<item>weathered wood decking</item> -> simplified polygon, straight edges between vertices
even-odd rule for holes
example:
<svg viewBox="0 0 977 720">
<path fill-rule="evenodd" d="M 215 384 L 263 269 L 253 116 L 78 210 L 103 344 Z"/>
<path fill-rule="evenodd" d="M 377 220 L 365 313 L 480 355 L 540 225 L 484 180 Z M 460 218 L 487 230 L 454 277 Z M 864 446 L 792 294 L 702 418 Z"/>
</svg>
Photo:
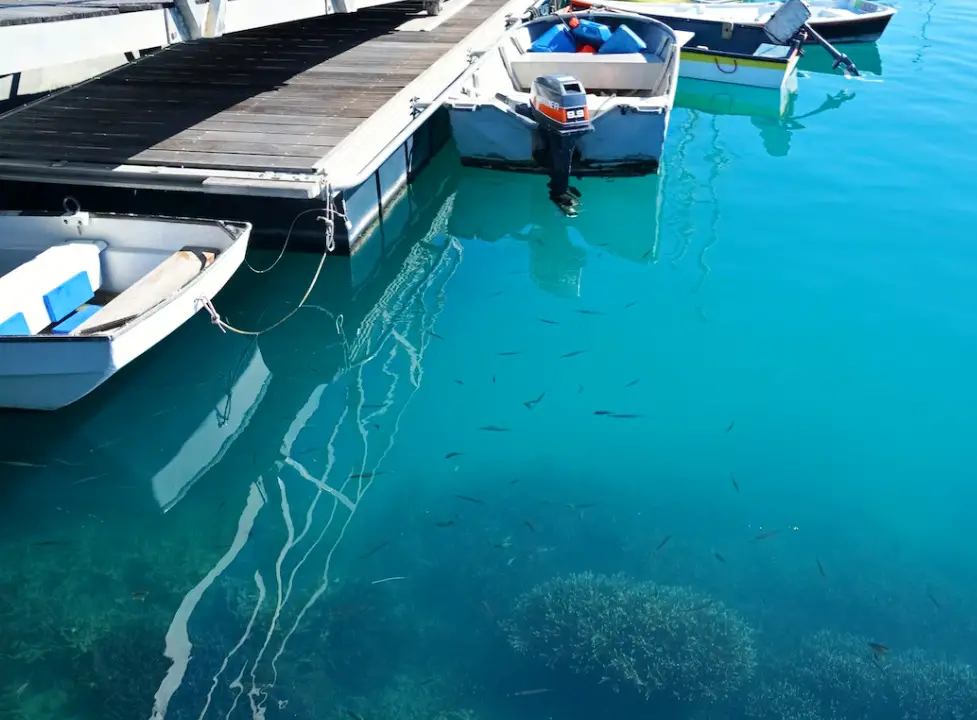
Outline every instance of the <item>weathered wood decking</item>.
<svg viewBox="0 0 977 720">
<path fill-rule="evenodd" d="M 473 0 L 430 32 L 398 31 L 398 27 L 419 14 L 420 4 L 387 5 L 347 15 L 334 15 L 173 46 L 78 87 L 54 95 L 0 117 L 0 168 L 24 161 L 49 164 L 146 165 L 220 170 L 314 172 L 331 152 L 352 131 L 502 6 L 505 0 Z"/>
<path fill-rule="evenodd" d="M 38 0 L 4 0 L 0 7 L 0 27 L 18 25 L 84 19 L 174 7 L 174 0 L 90 0 L 59 3 L 51 1 L 38 2 Z"/>
</svg>

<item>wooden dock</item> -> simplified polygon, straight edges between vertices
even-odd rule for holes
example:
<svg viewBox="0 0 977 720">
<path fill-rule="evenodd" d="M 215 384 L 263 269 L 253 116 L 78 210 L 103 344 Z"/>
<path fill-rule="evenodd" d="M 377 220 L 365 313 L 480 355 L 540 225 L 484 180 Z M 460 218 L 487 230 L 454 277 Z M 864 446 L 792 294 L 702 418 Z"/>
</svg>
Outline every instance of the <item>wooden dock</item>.
<svg viewBox="0 0 977 720">
<path fill-rule="evenodd" d="M 428 18 L 417 3 L 390 5 L 174 45 L 79 86 L 59 92 L 0 116 L 0 179 L 17 182 L 181 191 L 217 195 L 324 200 L 329 193 L 345 192 L 339 203 L 352 218 L 347 230 L 357 236 L 390 199 L 397 181 L 417 170 L 410 137 L 396 147 L 386 147 L 419 122 L 421 109 L 433 102 L 470 64 L 469 52 L 492 43 L 504 32 L 506 14 L 523 12 L 531 3 L 523 0 L 449 0 L 441 16 Z M 373 202 L 373 217 L 347 180 L 367 171 L 385 149 L 400 156 L 394 178 L 381 177 L 383 170 L 377 167 Z"/>
</svg>

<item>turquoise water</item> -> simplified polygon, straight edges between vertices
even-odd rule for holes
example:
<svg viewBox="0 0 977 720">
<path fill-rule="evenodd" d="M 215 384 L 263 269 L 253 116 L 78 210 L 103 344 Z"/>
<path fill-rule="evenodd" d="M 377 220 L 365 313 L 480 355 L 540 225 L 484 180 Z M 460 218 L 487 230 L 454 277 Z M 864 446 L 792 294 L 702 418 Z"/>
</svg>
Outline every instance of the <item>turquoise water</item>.
<svg viewBox="0 0 977 720">
<path fill-rule="evenodd" d="M 567 220 L 546 200 L 544 179 L 460 169 L 449 147 L 356 259 L 331 258 L 307 308 L 281 328 L 256 340 L 221 333 L 200 316 L 90 397 L 58 415 L 0 415 L 0 717 L 21 719 L 256 718 L 439 720 L 660 717 L 690 719 L 977 718 L 977 571 L 973 540 L 977 359 L 975 205 L 977 79 L 965 40 L 977 9 L 965 0 L 905 3 L 878 48 L 847 48 L 868 73 L 862 81 L 819 72 L 824 58 L 808 57 L 784 119 L 768 99 L 693 86 L 672 116 L 664 173 L 658 178 L 582 181 L 583 213 Z M 240 272 L 216 303 L 241 328 L 266 326 L 294 306 L 313 274 L 318 258 L 290 254 L 265 276 Z M 275 258 L 255 252 L 258 268 Z"/>
</svg>

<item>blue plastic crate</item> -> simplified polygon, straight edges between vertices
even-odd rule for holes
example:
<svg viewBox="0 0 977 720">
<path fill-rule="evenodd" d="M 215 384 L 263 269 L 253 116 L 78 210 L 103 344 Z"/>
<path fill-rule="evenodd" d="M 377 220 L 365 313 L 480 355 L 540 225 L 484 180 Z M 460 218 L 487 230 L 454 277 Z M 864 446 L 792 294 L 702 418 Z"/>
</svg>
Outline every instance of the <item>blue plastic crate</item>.
<svg viewBox="0 0 977 720">
<path fill-rule="evenodd" d="M 563 52 L 572 53 L 576 51 L 576 44 L 570 31 L 565 25 L 560 24 L 552 27 L 548 30 L 535 41 L 530 48 L 530 52 Z"/>
<path fill-rule="evenodd" d="M 635 32 L 625 25 L 621 25 L 617 29 L 597 52 L 601 54 L 622 54 L 643 52 L 647 49 L 647 45 Z"/>
<path fill-rule="evenodd" d="M 577 26 L 573 28 L 572 32 L 574 36 L 579 42 L 590 46 L 596 49 L 600 49 L 604 43 L 608 41 L 612 35 L 610 28 L 604 24 L 589 20 L 579 20 Z"/>
</svg>

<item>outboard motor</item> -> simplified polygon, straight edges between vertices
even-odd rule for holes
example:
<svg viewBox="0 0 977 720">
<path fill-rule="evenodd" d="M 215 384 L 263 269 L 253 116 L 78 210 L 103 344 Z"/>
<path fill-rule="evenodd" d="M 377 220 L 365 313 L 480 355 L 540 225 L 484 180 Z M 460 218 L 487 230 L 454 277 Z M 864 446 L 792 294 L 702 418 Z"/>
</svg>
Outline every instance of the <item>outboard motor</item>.
<svg viewBox="0 0 977 720">
<path fill-rule="evenodd" d="M 570 75 L 550 75 L 536 78 L 532 84 L 530 98 L 530 116 L 538 124 L 539 142 L 536 161 L 548 170 L 550 178 L 550 198 L 566 212 L 571 212 L 581 194 L 574 188 L 570 187 L 569 182 L 574 151 L 579 137 L 594 130 L 590 120 L 585 89 L 580 81 Z"/>
</svg>

